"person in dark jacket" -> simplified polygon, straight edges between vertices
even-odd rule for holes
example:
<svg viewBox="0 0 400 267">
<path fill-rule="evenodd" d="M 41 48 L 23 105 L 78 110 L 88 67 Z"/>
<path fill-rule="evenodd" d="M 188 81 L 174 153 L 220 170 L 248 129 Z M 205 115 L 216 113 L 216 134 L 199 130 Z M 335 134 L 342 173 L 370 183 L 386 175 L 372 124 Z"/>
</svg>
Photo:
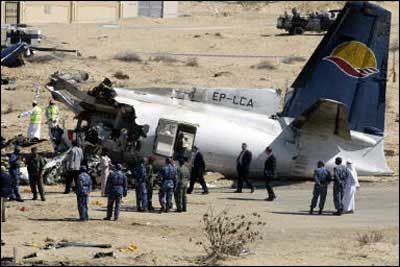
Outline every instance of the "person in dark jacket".
<svg viewBox="0 0 400 267">
<path fill-rule="evenodd" d="M 92 180 L 88 173 L 87 172 L 87 167 L 83 165 L 80 168 L 80 173 L 78 176 L 76 187 L 76 191 L 78 208 L 79 213 L 80 221 L 89 221 L 88 210 L 89 195 L 92 189 Z"/>
<path fill-rule="evenodd" d="M 266 183 L 266 188 L 268 193 L 268 197 L 264 200 L 269 201 L 273 201 L 276 197 L 271 185 L 271 181 L 277 176 L 276 171 L 276 157 L 273 155 L 271 147 L 267 147 L 265 151 L 267 155 L 267 159 L 265 160 L 264 167 L 264 175 Z"/>
<path fill-rule="evenodd" d="M 12 195 L 11 199 L 19 202 L 23 202 L 24 201 L 21 197 L 21 196 L 19 192 L 19 186 L 20 166 L 20 159 L 21 161 L 20 152 L 21 148 L 19 146 L 15 146 L 14 151 L 15 152 L 11 154 L 9 158 L 9 173 L 12 179 L 12 184 L 13 192 L 12 190 L 13 195 Z"/>
<path fill-rule="evenodd" d="M 318 198 L 320 198 L 319 207 L 319 214 L 321 215 L 324 208 L 328 187 L 329 182 L 330 183 L 331 179 L 331 175 L 329 171 L 325 168 L 324 163 L 325 162 L 319 161 L 317 166 L 319 167 L 314 171 L 314 177 L 315 183 L 313 191 L 313 196 L 310 207 L 310 214 L 313 214 L 313 209 L 317 206 Z"/>
<path fill-rule="evenodd" d="M 194 183 L 199 182 L 202 187 L 203 191 L 202 194 L 208 194 L 209 192 L 204 177 L 206 167 L 204 159 L 202 154 L 199 150 L 198 147 L 194 146 L 193 148 L 194 156 L 192 170 L 191 168 L 190 183 L 189 187 L 187 190 L 187 194 L 191 194 L 192 193 L 194 188 Z"/>
<path fill-rule="evenodd" d="M 12 178 L 9 174 L 4 166 L 1 166 L 1 180 L 0 185 L 1 185 L 0 189 L 1 195 L 1 221 L 4 222 L 6 221 L 6 207 L 5 203 L 7 199 L 12 197 L 13 195 L 13 184 Z"/>
<path fill-rule="evenodd" d="M 136 202 L 137 210 L 141 212 L 144 212 L 148 210 L 148 198 L 147 194 L 146 175 L 146 169 L 144 165 L 144 158 L 139 158 L 133 169 L 133 175 L 135 180 L 136 192 Z"/>
<path fill-rule="evenodd" d="M 111 220 L 113 208 L 115 202 L 114 219 L 115 221 L 118 220 L 119 216 L 122 197 L 126 197 L 128 188 L 127 187 L 127 179 L 126 175 L 122 171 L 122 167 L 121 163 L 116 165 L 116 170 L 111 173 L 108 178 L 105 189 L 105 193 L 108 198 L 107 213 L 107 217 L 104 218 L 104 220 Z"/>
<path fill-rule="evenodd" d="M 252 159 L 252 153 L 247 148 L 247 144 L 243 142 L 242 146 L 242 150 L 237 159 L 237 166 L 238 178 L 237 189 L 234 193 L 242 193 L 243 183 L 245 182 L 247 186 L 251 189 L 251 193 L 255 192 L 254 191 L 254 186 L 249 182 L 248 177 L 247 179 L 250 169 L 250 167 Z"/>
<path fill-rule="evenodd" d="M 37 187 L 41 197 L 41 201 L 45 201 L 45 199 L 43 181 L 43 171 L 45 164 L 45 162 L 43 158 L 39 155 L 37 151 L 37 147 L 33 147 L 31 150 L 32 154 L 30 158 L 27 161 L 27 168 L 29 176 L 30 187 L 33 194 L 33 199 L 31 200 L 37 200 Z"/>
</svg>

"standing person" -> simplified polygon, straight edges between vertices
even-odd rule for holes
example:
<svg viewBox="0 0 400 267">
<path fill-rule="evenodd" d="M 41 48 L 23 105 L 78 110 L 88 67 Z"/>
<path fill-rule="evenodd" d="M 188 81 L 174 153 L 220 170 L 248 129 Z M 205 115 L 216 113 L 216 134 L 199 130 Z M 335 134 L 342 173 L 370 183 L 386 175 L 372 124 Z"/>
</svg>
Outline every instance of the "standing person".
<svg viewBox="0 0 400 267">
<path fill-rule="evenodd" d="M 102 154 L 100 161 L 101 175 L 101 196 L 103 197 L 107 194 L 105 193 L 106 189 L 107 179 L 110 173 L 110 169 L 111 159 L 109 158 L 105 149 L 103 149 Z"/>
<path fill-rule="evenodd" d="M 76 188 L 77 184 L 77 179 L 79 175 L 81 164 L 84 158 L 83 150 L 80 147 L 77 141 L 75 139 L 72 143 L 73 146 L 67 157 L 67 163 L 66 161 L 67 167 L 66 186 L 64 194 L 69 194 L 71 190 L 72 181 L 74 181 L 75 185 Z"/>
<path fill-rule="evenodd" d="M 58 106 L 54 103 L 53 99 L 50 99 L 49 104 L 46 109 L 45 115 L 46 115 L 48 127 L 49 136 L 51 140 L 53 139 L 54 135 L 54 129 L 58 126 L 59 120 L 59 110 Z"/>
<path fill-rule="evenodd" d="M 0 189 L 1 195 L 1 222 L 6 222 L 6 207 L 5 203 L 7 199 L 7 198 L 11 198 L 13 195 L 12 179 L 10 175 L 7 172 L 6 168 L 3 166 L 1 166 L 1 180 L 0 185 L 1 185 Z"/>
<path fill-rule="evenodd" d="M 14 151 L 15 152 L 11 154 L 9 158 L 9 173 L 11 177 L 12 181 L 12 194 L 13 192 L 11 199 L 20 202 L 24 202 L 19 192 L 19 186 L 20 166 L 20 160 L 21 160 L 20 156 L 20 152 L 21 148 L 19 146 L 15 146 Z"/>
<path fill-rule="evenodd" d="M 144 164 L 144 160 L 141 156 L 141 158 L 139 158 L 135 165 L 133 169 L 133 173 L 135 181 L 136 191 L 136 202 L 137 210 L 140 212 L 144 212 L 148 210 L 148 201 L 147 203 L 148 198 L 147 194 L 146 175 L 146 170 Z"/>
<path fill-rule="evenodd" d="M 29 177 L 30 187 L 33 194 L 33 199 L 31 200 L 37 200 L 37 187 L 40 194 L 41 200 L 45 202 L 45 198 L 43 182 L 43 171 L 45 164 L 45 162 L 43 158 L 39 155 L 37 151 L 37 147 L 33 147 L 31 150 L 32 154 L 30 158 L 27 161 L 27 166 Z"/>
<path fill-rule="evenodd" d="M 244 181 L 251 190 L 251 194 L 252 193 L 254 192 L 254 187 L 249 181 L 247 177 L 249 173 L 251 161 L 252 161 L 252 152 L 247 149 L 247 145 L 246 143 L 242 143 L 242 150 L 237 159 L 237 166 L 238 178 L 237 189 L 234 193 L 242 193 L 243 183 Z"/>
<path fill-rule="evenodd" d="M 342 165 L 342 158 L 338 157 L 335 160 L 336 167 L 334 169 L 334 183 L 333 192 L 335 208 L 338 211 L 334 214 L 339 216 L 342 215 L 343 211 L 343 203 L 344 189 L 346 185 L 346 180 L 347 180 L 349 175 L 350 175 L 348 170 L 346 166 Z"/>
<path fill-rule="evenodd" d="M 89 195 L 92 189 L 92 180 L 88 173 L 87 172 L 87 167 L 82 165 L 80 168 L 80 174 L 79 174 L 77 179 L 76 190 L 78 209 L 79 213 L 80 221 L 89 221 L 88 210 Z"/>
<path fill-rule="evenodd" d="M 354 213 L 355 207 L 355 196 L 357 188 L 360 187 L 359 181 L 358 180 L 358 176 L 353 164 L 349 159 L 346 164 L 347 168 L 349 172 L 349 175 L 346 181 L 343 204 L 343 211 L 346 213 Z"/>
<path fill-rule="evenodd" d="M 264 200 L 269 201 L 273 201 L 276 197 L 271 185 L 270 184 L 273 179 L 277 176 L 276 169 L 277 169 L 276 165 L 277 165 L 275 156 L 272 152 L 272 148 L 271 147 L 267 147 L 265 151 L 267 155 L 267 159 L 265 160 L 264 167 L 264 175 L 266 183 L 266 188 L 268 193 L 268 197 Z"/>
<path fill-rule="evenodd" d="M 317 206 L 318 198 L 320 198 L 319 207 L 319 214 L 321 215 L 324 208 L 324 206 L 327 194 L 328 186 L 331 180 L 331 175 L 329 171 L 325 168 L 324 162 L 320 161 L 318 161 L 318 167 L 314 172 L 314 177 L 315 183 L 313 191 L 313 196 L 310 207 L 310 212 L 308 213 L 312 214 L 313 213 L 313 209 Z"/>
<path fill-rule="evenodd" d="M 149 211 L 154 211 L 154 208 L 152 204 L 152 200 L 154 183 L 154 171 L 153 164 L 155 160 L 155 158 L 154 156 L 149 156 L 145 165 L 146 175 L 146 185 L 148 201 L 148 207 Z"/>
<path fill-rule="evenodd" d="M 199 150 L 197 146 L 193 146 L 193 152 L 195 153 L 193 161 L 193 164 L 190 177 L 190 184 L 188 190 L 187 188 L 187 193 L 190 194 L 192 193 L 194 188 L 194 183 L 199 182 L 202 187 L 203 191 L 202 194 L 208 194 L 209 192 L 204 177 L 206 167 L 204 159 L 202 154 Z"/>
<path fill-rule="evenodd" d="M 116 170 L 111 173 L 107 182 L 105 192 L 108 198 L 107 211 L 107 215 L 103 220 L 111 220 L 113 208 L 115 202 L 114 219 L 115 221 L 118 220 L 119 216 L 122 197 L 126 197 L 128 188 L 127 187 L 127 179 L 126 175 L 122 171 L 122 167 L 121 163 L 116 165 Z"/>
<path fill-rule="evenodd" d="M 166 158 L 165 162 L 166 164 L 160 171 L 158 175 L 162 178 L 161 188 L 160 190 L 159 199 L 161 207 L 160 213 L 161 212 L 168 212 L 171 208 L 172 210 L 172 196 L 174 192 L 176 185 L 177 170 L 172 161 L 171 158 Z"/>
<path fill-rule="evenodd" d="M 18 118 L 25 117 L 29 115 L 30 115 L 30 123 L 27 132 L 27 138 L 32 139 L 36 138 L 40 140 L 41 132 L 41 115 L 42 111 L 40 107 L 38 106 L 36 101 L 32 101 L 32 107 L 33 107 L 31 111 L 27 111 L 22 113 L 18 115 Z"/>
<path fill-rule="evenodd" d="M 175 199 L 177 210 L 177 212 L 186 212 L 187 210 L 187 195 L 186 197 L 187 184 L 189 180 L 190 173 L 188 167 L 184 164 L 188 161 L 187 157 L 183 157 L 178 160 L 179 164 L 179 166 L 177 169 L 177 183 L 175 191 Z"/>
</svg>

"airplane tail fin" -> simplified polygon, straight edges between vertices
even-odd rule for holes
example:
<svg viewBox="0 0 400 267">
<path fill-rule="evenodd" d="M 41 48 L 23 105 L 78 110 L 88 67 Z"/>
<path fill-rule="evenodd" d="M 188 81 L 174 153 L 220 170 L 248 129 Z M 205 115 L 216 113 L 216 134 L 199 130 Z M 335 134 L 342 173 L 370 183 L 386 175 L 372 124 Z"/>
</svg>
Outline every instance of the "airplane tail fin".
<svg viewBox="0 0 400 267">
<path fill-rule="evenodd" d="M 285 104 L 283 112 L 284 116 L 296 118 L 320 99 L 328 99 L 340 102 L 346 105 L 348 113 L 347 121 L 351 130 L 382 136 L 384 131 L 385 101 L 389 44 L 391 21 L 391 13 L 379 6 L 366 2 L 348 2 L 299 75 L 292 85 L 293 90 L 291 96 Z"/>
</svg>

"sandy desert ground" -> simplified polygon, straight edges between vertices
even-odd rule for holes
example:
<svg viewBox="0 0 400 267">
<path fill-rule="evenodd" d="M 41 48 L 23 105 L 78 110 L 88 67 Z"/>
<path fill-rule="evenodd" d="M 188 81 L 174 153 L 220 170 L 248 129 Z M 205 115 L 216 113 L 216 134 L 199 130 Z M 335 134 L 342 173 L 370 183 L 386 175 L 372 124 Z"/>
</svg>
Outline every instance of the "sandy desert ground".
<svg viewBox="0 0 400 267">
<path fill-rule="evenodd" d="M 385 145 L 387 160 L 394 173 L 392 177 L 364 177 L 362 185 L 357 214 L 337 218 L 329 216 L 307 216 L 301 213 L 307 208 L 312 187 L 310 183 L 279 187 L 279 201 L 271 204 L 256 200 L 263 199 L 264 191 L 259 189 L 255 195 L 244 194 L 239 197 L 226 193 L 231 190 L 217 188 L 208 196 L 193 195 L 189 198 L 190 212 L 186 214 L 174 214 L 162 215 L 126 212 L 118 223 L 93 220 L 85 224 L 63 219 L 76 217 L 75 197 L 61 195 L 62 187 L 49 187 L 50 194 L 48 202 L 10 203 L 10 219 L 2 228 L 2 237 L 8 244 L 2 248 L 2 256 L 12 256 L 12 247 L 18 247 L 23 255 L 38 250 L 22 246 L 23 242 L 43 242 L 44 238 L 76 240 L 89 239 L 98 242 L 111 242 L 115 247 L 133 244 L 138 245 L 138 251 L 128 255 L 119 255 L 117 259 L 95 260 L 94 264 L 169 264 L 197 264 L 196 258 L 204 254 L 189 238 L 201 233 L 199 220 L 210 204 L 219 209 L 230 207 L 236 212 L 247 210 L 260 212 L 267 223 L 264 241 L 258 244 L 254 254 L 241 259 L 229 259 L 222 264 L 265 264 L 300 265 L 311 264 L 370 265 L 375 264 L 398 265 L 398 197 L 399 161 L 399 76 L 396 68 L 396 82 L 390 77 L 387 86 L 386 132 Z M 146 52 L 255 55 L 300 56 L 308 59 L 321 39 L 321 35 L 311 33 L 303 36 L 287 36 L 275 28 L 277 16 L 295 5 L 302 11 L 321 8 L 339 8 L 345 2 L 277 2 L 269 4 L 250 4 L 244 6 L 233 2 L 180 2 L 180 13 L 189 15 L 172 19 L 136 18 L 113 23 L 60 25 L 56 24 L 37 25 L 46 36 L 43 45 L 58 45 L 65 48 L 77 48 L 82 53 L 81 57 L 57 54 L 54 58 L 40 53 L 23 67 L 12 69 L 2 67 L 2 72 L 17 79 L 17 84 L 1 88 L 1 104 L 2 136 L 9 138 L 26 131 L 28 119 L 16 119 L 19 113 L 29 108 L 36 92 L 40 91 L 39 104 L 45 108 L 50 95 L 43 86 L 48 80 L 50 74 L 56 71 L 87 71 L 91 77 L 87 89 L 97 84 L 105 77 L 109 77 L 118 85 L 130 87 L 164 87 L 189 88 L 193 86 L 279 88 L 285 92 L 306 62 L 283 63 L 278 59 L 270 59 L 273 69 L 255 69 L 251 67 L 264 60 L 251 58 L 224 58 L 196 57 L 199 66 L 187 66 L 188 57 L 177 57 L 175 62 L 154 62 Z M 39 261 L 89 264 L 93 249 L 66 248 L 54 251 L 40 251 Z M 385 242 L 358 248 L 354 233 L 378 229 L 385 234 Z M 392 26 L 391 43 L 398 46 L 399 2 L 381 1 L 379 3 L 392 12 Z M 127 51 L 135 52 L 141 57 L 142 62 L 123 62 L 113 59 L 116 54 Z M 105 201 L 97 192 L 93 195 L 103 203 L 98 207 L 92 206 L 92 218 L 102 219 Z M 73 114 L 60 104 L 62 116 L 69 128 L 74 126 Z M 398 49 L 389 56 L 389 71 L 394 61 L 399 62 Z M 129 80 L 119 80 L 113 77 L 118 70 L 130 76 Z M 50 151 L 50 143 L 39 145 L 40 152 Z M 133 197 L 131 192 L 125 206 L 133 206 Z M 24 213 L 18 210 L 23 206 L 28 209 Z M 213 77 L 218 72 L 225 72 L 220 77 Z M 42 135 L 47 135 L 45 126 Z M 227 185 L 222 181 L 219 186 Z"/>
</svg>

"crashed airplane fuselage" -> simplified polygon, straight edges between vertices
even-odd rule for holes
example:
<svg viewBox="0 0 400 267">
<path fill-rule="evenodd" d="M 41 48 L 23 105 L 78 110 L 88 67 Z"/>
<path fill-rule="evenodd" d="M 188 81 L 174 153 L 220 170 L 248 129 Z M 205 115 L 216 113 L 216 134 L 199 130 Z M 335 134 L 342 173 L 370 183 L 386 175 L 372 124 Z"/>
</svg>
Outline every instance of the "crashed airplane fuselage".
<svg viewBox="0 0 400 267">
<path fill-rule="evenodd" d="M 267 146 L 271 146 L 277 159 L 277 172 L 279 176 L 310 177 L 318 160 L 324 160 L 329 168 L 333 168 L 335 156 L 352 160 L 360 175 L 391 175 L 384 156 L 384 120 L 387 60 L 390 26 L 390 13 L 374 4 L 353 2 L 347 4 L 296 80 L 282 112 L 276 115 L 280 100 L 279 91 L 270 89 L 194 89 L 185 93 L 160 95 L 132 89 L 114 88 L 108 79 L 87 94 L 79 90 L 79 83 L 75 78 L 54 74 L 48 86 L 54 97 L 68 105 L 78 116 L 78 136 L 81 129 L 97 128 L 97 142 L 125 161 L 134 160 L 135 156 L 157 155 L 160 163 L 162 158 L 175 155 L 179 138 L 189 154 L 194 144 L 201 149 L 205 158 L 208 170 L 219 172 L 228 177 L 236 177 L 236 160 L 243 142 L 247 143 L 253 154 L 250 177 L 262 177 L 266 155 L 264 151 Z"/>
</svg>

